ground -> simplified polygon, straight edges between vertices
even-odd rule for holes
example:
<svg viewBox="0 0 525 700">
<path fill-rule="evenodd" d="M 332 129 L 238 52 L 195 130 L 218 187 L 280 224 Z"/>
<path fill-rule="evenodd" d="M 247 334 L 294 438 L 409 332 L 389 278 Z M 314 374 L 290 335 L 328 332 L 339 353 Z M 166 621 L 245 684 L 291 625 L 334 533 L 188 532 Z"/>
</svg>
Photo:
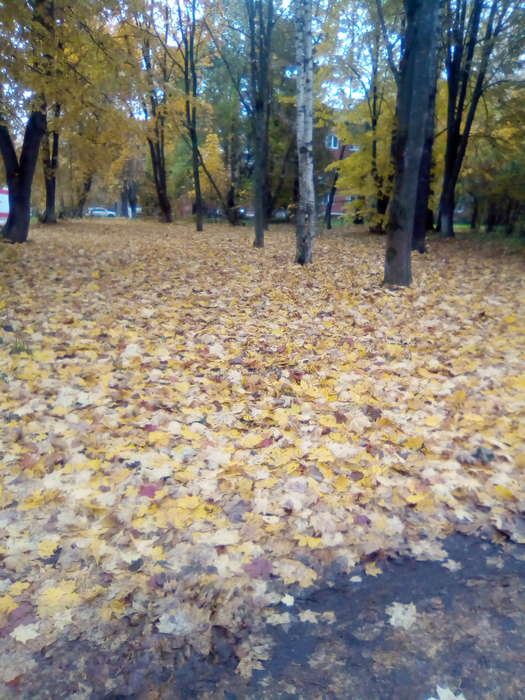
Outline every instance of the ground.
<svg viewBox="0 0 525 700">
<path fill-rule="evenodd" d="M 414 258 L 414 286 L 401 290 L 381 288 L 382 239 L 340 229 L 317 240 L 314 264 L 306 269 L 293 265 L 293 234 L 285 227 L 270 230 L 265 250 L 253 250 L 249 230 L 212 225 L 201 235 L 186 225 L 96 221 L 33 229 L 28 245 L 2 245 L 0 319 L 1 443 L 6 446 L 0 484 L 0 649 L 5 697 L 58 698 L 253 697 L 358 698 L 520 698 L 523 673 L 524 441 L 524 254 L 466 241 L 431 241 L 428 254 Z"/>
</svg>

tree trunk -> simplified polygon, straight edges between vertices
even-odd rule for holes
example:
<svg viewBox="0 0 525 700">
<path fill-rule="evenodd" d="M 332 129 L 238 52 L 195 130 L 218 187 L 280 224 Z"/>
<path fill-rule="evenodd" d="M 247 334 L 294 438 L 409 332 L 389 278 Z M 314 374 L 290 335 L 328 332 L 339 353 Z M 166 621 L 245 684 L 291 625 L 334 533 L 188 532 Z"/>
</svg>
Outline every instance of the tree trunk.
<svg viewBox="0 0 525 700">
<path fill-rule="evenodd" d="M 268 130 L 270 103 L 270 84 L 269 75 L 271 55 L 271 44 L 274 21 L 273 12 L 273 0 L 245 0 L 249 28 L 248 32 L 250 49 L 250 82 L 252 131 L 254 142 L 254 220 L 255 230 L 254 247 L 259 248 L 264 247 L 264 233 L 266 226 L 266 210 L 268 199 L 268 160 L 269 138 Z"/>
<path fill-rule="evenodd" d="M 17 158 L 16 152 L 4 118 L 0 115 L 0 151 L 3 159 L 9 191 L 9 201 L 10 211 L 6 222 L 2 230 L 2 235 L 12 242 L 25 242 L 28 236 L 30 219 L 30 205 L 32 184 L 41 140 L 46 130 L 46 114 L 42 111 L 33 111 L 29 117 L 25 132 L 20 159 Z"/>
<path fill-rule="evenodd" d="M 238 225 L 239 221 L 239 213 L 238 208 L 236 205 L 236 192 L 235 187 L 232 183 L 228 191 L 226 200 L 227 204 L 225 211 L 226 216 L 230 225 L 234 226 Z"/>
<path fill-rule="evenodd" d="M 163 145 L 158 141 L 148 138 L 148 142 L 152 167 L 158 202 L 162 220 L 167 223 L 172 222 L 172 215 L 171 204 L 167 192 L 165 164 L 163 149 Z"/>
<path fill-rule="evenodd" d="M 120 205 L 119 207 L 120 211 L 120 215 L 125 218 L 129 218 L 128 203 L 128 188 L 127 183 L 123 183 L 120 193 Z"/>
<path fill-rule="evenodd" d="M 57 222 L 56 209 L 56 184 L 57 180 L 56 176 L 58 167 L 59 141 L 59 134 L 57 126 L 51 131 L 46 131 L 43 140 L 43 167 L 46 199 L 45 210 L 41 218 L 42 223 L 53 224 Z M 61 110 L 60 104 L 55 104 L 54 111 L 54 117 L 58 120 Z"/>
<path fill-rule="evenodd" d="M 131 211 L 131 217 L 136 219 L 137 213 L 137 183 L 131 180 L 128 184 L 127 190 L 129 207 Z"/>
<path fill-rule="evenodd" d="M 411 251 L 422 164 L 429 119 L 433 124 L 434 117 L 431 97 L 437 74 L 438 40 L 440 26 L 442 0 L 404 0 L 406 23 L 404 39 L 404 50 L 400 65 L 396 112 L 396 128 L 392 149 L 394 160 L 394 186 L 388 214 L 384 278 L 384 284 L 408 286 L 411 282 Z"/>
<path fill-rule="evenodd" d="M 313 244 L 316 233 L 316 218 L 313 149 L 313 52 L 312 29 L 312 0 L 298 0 L 296 19 L 296 51 L 298 68 L 297 85 L 297 145 L 299 168 L 299 200 L 296 224 L 296 262 L 302 265 L 313 262 Z"/>
<path fill-rule="evenodd" d="M 339 174 L 338 168 L 334 173 L 332 184 L 329 194 L 325 210 L 324 220 L 326 229 L 330 230 L 332 227 L 332 210 L 337 190 L 337 185 Z M 338 160 L 341 161 L 344 157 L 346 146 L 342 145 L 339 152 Z"/>
<path fill-rule="evenodd" d="M 90 175 L 85 178 L 82 189 L 78 198 L 77 203 L 75 214 L 77 218 L 83 218 L 84 214 L 84 210 L 88 195 L 90 191 L 92 183 L 92 175 Z"/>
<path fill-rule="evenodd" d="M 475 194 L 471 194 L 472 200 L 472 208 L 470 224 L 470 229 L 476 231 L 478 226 L 479 210 L 479 199 Z"/>
<path fill-rule="evenodd" d="M 262 105 L 257 105 L 254 123 L 255 127 L 254 140 L 255 138 L 254 171 L 254 214 L 255 236 L 253 245 L 257 248 L 264 248 L 265 211 L 266 173 L 264 165 L 264 113 L 262 110 Z"/>
<path fill-rule="evenodd" d="M 190 128 L 190 134 L 192 149 L 192 163 L 195 198 L 196 230 L 199 232 L 203 231 L 203 203 L 200 179 L 199 166 L 199 152 L 196 129 Z"/>
</svg>

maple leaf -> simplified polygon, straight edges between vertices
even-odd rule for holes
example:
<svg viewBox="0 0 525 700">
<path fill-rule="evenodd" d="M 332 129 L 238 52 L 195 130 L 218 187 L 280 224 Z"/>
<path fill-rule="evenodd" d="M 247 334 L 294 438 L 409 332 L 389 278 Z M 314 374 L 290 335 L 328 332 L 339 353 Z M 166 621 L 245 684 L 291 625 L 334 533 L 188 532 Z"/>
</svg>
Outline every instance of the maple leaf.
<svg viewBox="0 0 525 700">
<path fill-rule="evenodd" d="M 11 633 L 11 636 L 17 641 L 25 644 L 26 642 L 36 638 L 40 635 L 39 623 L 32 623 L 34 624 L 21 625 L 17 626 Z"/>
<path fill-rule="evenodd" d="M 410 629 L 415 624 L 417 617 L 416 607 L 413 603 L 405 604 L 395 602 L 386 608 L 386 611 L 389 616 L 389 623 L 395 627 L 400 627 L 406 630 Z"/>
</svg>

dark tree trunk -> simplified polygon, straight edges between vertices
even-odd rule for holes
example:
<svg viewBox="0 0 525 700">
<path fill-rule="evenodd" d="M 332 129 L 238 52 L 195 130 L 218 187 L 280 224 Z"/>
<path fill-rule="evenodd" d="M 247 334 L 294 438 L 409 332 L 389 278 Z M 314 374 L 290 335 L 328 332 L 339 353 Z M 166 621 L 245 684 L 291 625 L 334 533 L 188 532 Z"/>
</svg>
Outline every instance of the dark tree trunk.
<svg viewBox="0 0 525 700">
<path fill-rule="evenodd" d="M 435 106 L 437 87 L 437 73 L 432 84 L 432 88 L 430 92 L 428 109 L 429 117 L 426 121 L 425 139 L 423 149 L 420 166 L 419 179 L 412 238 L 412 250 L 416 250 L 423 254 L 426 250 L 425 245 L 429 219 L 428 204 L 431 191 L 431 176 L 435 121 L 434 117 L 435 113 Z"/>
<path fill-rule="evenodd" d="M 51 131 L 47 131 L 43 139 L 43 167 L 46 199 L 45 210 L 41 218 L 41 223 L 46 223 L 53 224 L 57 222 L 56 209 L 56 184 L 57 180 L 56 176 L 58 168 L 59 140 L 58 128 L 56 127 Z M 60 104 L 56 104 L 54 108 L 54 114 L 55 120 L 59 118 L 61 110 Z"/>
<path fill-rule="evenodd" d="M 325 226 L 327 230 L 331 230 L 332 226 L 332 211 L 335 198 L 337 191 L 337 183 L 339 175 L 337 170 L 334 175 L 331 188 L 329 192 L 324 216 Z"/>
<path fill-rule="evenodd" d="M 172 213 L 171 204 L 168 196 L 167 189 L 166 173 L 164 155 L 164 150 L 162 142 L 156 141 L 148 137 L 148 142 L 150 153 L 152 167 L 158 202 L 162 220 L 167 223 L 172 222 Z"/>
<path fill-rule="evenodd" d="M 46 130 L 46 114 L 42 111 L 33 111 L 29 117 L 25 132 L 20 159 L 18 158 L 4 118 L 0 115 L 0 151 L 3 159 L 9 191 L 9 201 L 10 211 L 6 222 L 2 230 L 2 235 L 12 242 L 25 242 L 28 236 L 30 219 L 30 204 L 32 184 L 41 140 Z"/>
<path fill-rule="evenodd" d="M 192 157 L 192 168 L 195 197 L 193 210 L 196 216 L 196 231 L 203 231 L 204 208 L 199 167 L 202 157 L 199 149 L 197 127 L 197 117 L 196 100 L 198 93 L 198 83 L 195 58 L 196 10 L 196 0 L 191 0 L 186 9 L 186 13 L 184 18 L 180 1 L 177 0 L 177 11 L 183 49 L 183 55 L 181 65 L 183 73 L 185 101 L 185 126 L 188 135 Z"/>
<path fill-rule="evenodd" d="M 255 230 L 254 247 L 259 248 L 264 247 L 265 215 L 266 172 L 264 162 L 264 112 L 256 106 L 256 112 L 254 124 L 255 128 L 254 139 L 255 139 L 254 170 L 254 220 Z"/>
<path fill-rule="evenodd" d="M 268 199 L 268 159 L 269 137 L 268 131 L 270 104 L 270 81 L 269 77 L 271 54 L 271 45 L 274 22 L 273 9 L 273 0 L 244 0 L 248 19 L 248 33 L 250 49 L 250 80 L 252 132 L 254 141 L 254 198 L 255 230 L 254 247 L 260 248 L 264 247 L 264 233 L 266 225 L 266 210 Z"/>
<path fill-rule="evenodd" d="M 195 129 L 190 129 L 190 135 L 192 147 L 192 163 L 195 198 L 196 229 L 198 232 L 203 231 L 203 222 L 204 210 L 200 180 L 199 165 L 199 151 L 198 147 L 197 134 Z"/>
<path fill-rule="evenodd" d="M 324 220 L 326 229 L 330 230 L 332 227 L 332 210 L 337 190 L 337 185 L 339 174 L 338 168 L 334 173 L 333 177 L 332 184 L 328 197 L 327 204 L 326 204 Z M 341 161 L 344 157 L 346 146 L 342 145 L 339 153 L 338 160 Z"/>
<path fill-rule="evenodd" d="M 236 193 L 235 186 L 232 184 L 229 189 L 227 195 L 225 214 L 227 218 L 230 225 L 234 226 L 238 225 L 239 221 L 239 213 L 238 208 L 236 205 Z"/>
<path fill-rule="evenodd" d="M 489 201 L 487 210 L 486 221 L 486 232 L 493 232 L 495 228 L 497 221 L 497 209 L 495 204 L 493 201 Z"/>
<path fill-rule="evenodd" d="M 127 183 L 124 183 L 121 189 L 120 194 L 120 204 L 119 208 L 121 216 L 125 218 L 129 218 L 128 203 L 129 198 L 128 193 L 128 188 Z"/>
<path fill-rule="evenodd" d="M 425 245 L 428 219 L 428 204 L 430 193 L 430 185 L 433 139 L 433 123 L 432 126 L 432 134 L 426 139 L 421 160 L 413 229 L 412 238 L 412 250 L 416 250 L 422 254 L 426 251 Z M 432 105 L 432 114 L 435 108 Z"/>
<path fill-rule="evenodd" d="M 441 21 L 441 10 L 442 0 L 404 0 L 406 23 L 404 39 L 404 49 L 400 65 L 396 113 L 396 129 L 393 142 L 394 172 L 394 186 L 388 214 L 384 280 L 385 284 L 409 286 L 411 282 L 411 250 L 423 155 L 429 126 L 429 120 L 433 123 L 434 115 L 431 109 L 431 95 L 437 75 L 438 37 Z"/>
<path fill-rule="evenodd" d="M 476 231 L 478 226 L 479 210 L 479 202 L 478 198 L 475 194 L 471 194 L 472 200 L 472 208 L 470 224 L 470 229 Z"/>
</svg>

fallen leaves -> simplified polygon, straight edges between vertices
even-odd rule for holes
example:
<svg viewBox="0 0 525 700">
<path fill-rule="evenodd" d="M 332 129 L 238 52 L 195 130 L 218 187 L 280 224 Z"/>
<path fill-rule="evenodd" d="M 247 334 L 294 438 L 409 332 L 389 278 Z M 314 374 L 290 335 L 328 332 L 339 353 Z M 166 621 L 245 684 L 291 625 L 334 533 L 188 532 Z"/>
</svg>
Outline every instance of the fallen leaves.
<svg viewBox="0 0 525 700">
<path fill-rule="evenodd" d="M 1 649 L 27 655 L 72 631 L 104 639 L 110 629 L 138 616 L 146 627 L 165 636 L 183 635 L 206 650 L 214 624 L 237 630 L 244 618 L 284 613 L 274 608 L 290 588 L 314 586 L 326 565 L 336 561 L 348 571 L 364 559 L 366 575 L 380 575 L 382 557 L 396 551 L 422 558 L 448 559 L 436 539 L 458 528 L 468 531 L 494 528 L 522 542 L 524 410 L 522 258 L 484 257 L 482 251 L 432 247 L 429 255 L 416 260 L 415 288 L 394 293 L 369 284 L 371 274 L 379 279 L 382 253 L 376 239 L 321 238 L 316 263 L 306 270 L 288 263 L 276 268 L 272 255 L 294 247 L 290 234 L 271 231 L 265 251 L 253 251 L 243 232 L 215 226 L 201 238 L 182 227 L 115 223 L 110 239 L 95 223 L 34 233 L 34 241 L 1 269 L 3 290 L 9 290 L 0 318 L 1 441 L 6 447 L 0 485 L 0 552 L 7 578 L 0 591 Z M 240 670 L 246 675 L 264 661 L 267 650 L 263 641 L 256 650 L 239 646 Z M 408 613 L 393 612 L 391 620 L 409 620 Z M 492 279 L 488 294 L 480 266 Z M 468 268 L 464 260 L 477 256 L 479 265 Z M 198 617 L 198 643 L 192 623 Z"/>
</svg>

